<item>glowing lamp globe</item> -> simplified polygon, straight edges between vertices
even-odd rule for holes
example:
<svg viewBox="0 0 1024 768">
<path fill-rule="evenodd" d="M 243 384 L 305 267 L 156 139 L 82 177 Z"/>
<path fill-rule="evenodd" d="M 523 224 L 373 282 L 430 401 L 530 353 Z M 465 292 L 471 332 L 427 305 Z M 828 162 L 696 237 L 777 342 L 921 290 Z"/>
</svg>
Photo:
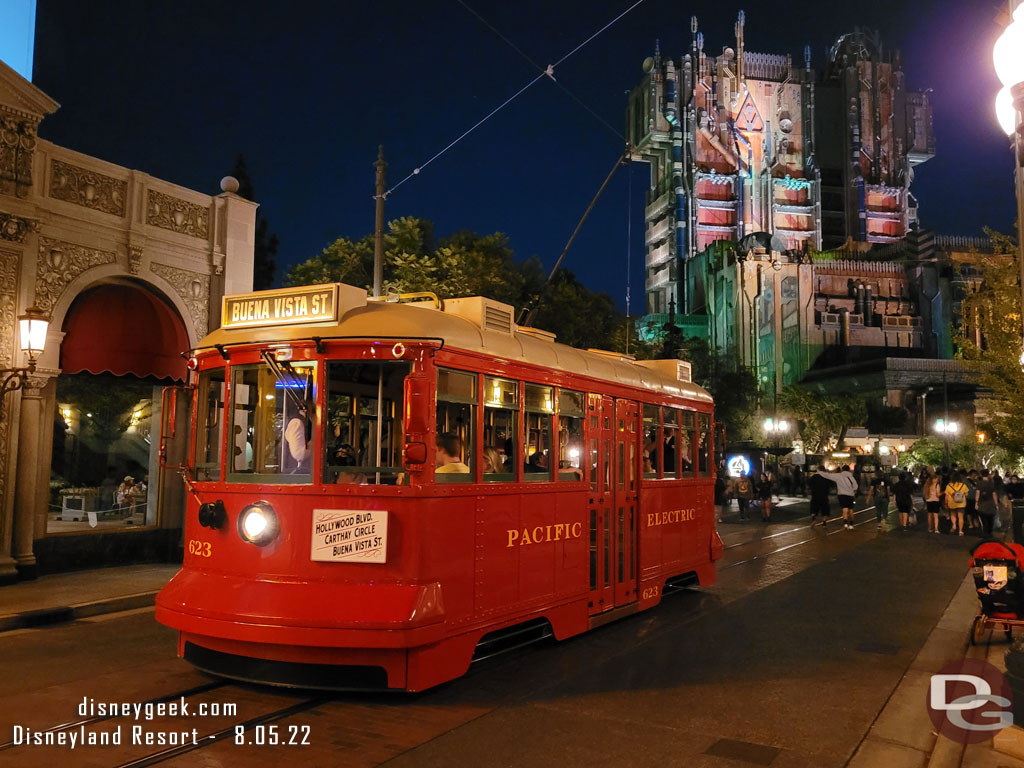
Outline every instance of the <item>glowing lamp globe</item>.
<svg viewBox="0 0 1024 768">
<path fill-rule="evenodd" d="M 1004 31 L 995 44 L 993 51 L 993 62 L 997 75 L 1004 86 L 1011 87 L 1020 83 L 1024 82 L 1024 5 L 1017 7 L 1013 14 L 1013 21 Z"/>
<path fill-rule="evenodd" d="M 995 110 L 998 123 L 1007 135 L 1012 135 L 1016 126 L 1016 113 L 1009 87 L 1003 87 L 997 94 L 995 101 Z"/>
<path fill-rule="evenodd" d="M 49 322 L 44 312 L 37 307 L 33 306 L 26 309 L 25 313 L 19 317 L 20 333 L 20 348 L 28 357 L 30 361 L 34 361 L 44 351 L 47 331 Z"/>
</svg>

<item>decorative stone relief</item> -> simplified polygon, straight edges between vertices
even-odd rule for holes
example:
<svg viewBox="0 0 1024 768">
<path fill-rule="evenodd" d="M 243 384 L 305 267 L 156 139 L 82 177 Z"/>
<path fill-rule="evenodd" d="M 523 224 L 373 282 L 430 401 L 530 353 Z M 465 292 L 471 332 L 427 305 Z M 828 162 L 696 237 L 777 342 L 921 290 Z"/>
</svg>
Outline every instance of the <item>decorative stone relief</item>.
<svg viewBox="0 0 1024 768">
<path fill-rule="evenodd" d="M 211 257 L 211 263 L 213 267 L 215 275 L 222 275 L 224 272 L 226 258 L 224 254 L 218 253 L 213 253 Z"/>
<path fill-rule="evenodd" d="M 74 166 L 55 159 L 52 162 L 52 175 L 50 189 L 51 197 L 117 216 L 124 216 L 127 196 L 127 182 L 92 171 Z"/>
<path fill-rule="evenodd" d="M 210 276 L 158 263 L 151 263 L 151 271 L 158 275 L 171 284 L 189 309 L 194 328 L 198 337 L 204 337 L 208 330 Z"/>
<path fill-rule="evenodd" d="M 0 211 L 0 239 L 18 243 L 24 243 L 25 239 L 29 232 L 35 231 L 39 231 L 39 222 L 35 220 L 21 217 Z"/>
<path fill-rule="evenodd" d="M 32 185 L 32 167 L 33 155 L 36 144 L 36 123 L 25 119 L 9 116 L 0 116 L 0 194 L 15 195 L 19 197 L 26 197 Z"/>
<path fill-rule="evenodd" d="M 116 254 L 111 251 L 104 251 L 45 237 L 40 237 L 35 294 L 35 304 L 41 309 L 50 312 L 68 284 L 76 277 L 92 267 L 116 262 Z"/>
<path fill-rule="evenodd" d="M 16 311 L 16 295 L 18 268 L 20 253 L 0 249 L 0 367 L 9 368 L 13 366 L 13 350 L 15 345 Z M 9 396 L 0 401 L 0 504 L 4 503 L 7 489 L 5 483 L 7 475 L 8 453 L 10 446 L 11 405 L 13 398 Z"/>
<path fill-rule="evenodd" d="M 150 189 L 147 196 L 147 224 L 199 238 L 207 239 L 209 231 L 209 209 Z"/>
<path fill-rule="evenodd" d="M 129 243 L 128 248 L 128 264 L 130 273 L 137 276 L 140 272 L 141 263 L 144 249 L 142 245 L 137 243 Z"/>
</svg>

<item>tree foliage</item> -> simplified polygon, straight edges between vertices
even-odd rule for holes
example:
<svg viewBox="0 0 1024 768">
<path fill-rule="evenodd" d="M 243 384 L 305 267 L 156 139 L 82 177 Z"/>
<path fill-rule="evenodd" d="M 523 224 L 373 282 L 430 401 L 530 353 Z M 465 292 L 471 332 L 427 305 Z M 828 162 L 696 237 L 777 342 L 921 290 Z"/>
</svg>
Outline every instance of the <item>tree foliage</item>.
<svg viewBox="0 0 1024 768">
<path fill-rule="evenodd" d="M 384 270 L 382 291 L 395 293 L 432 292 L 443 298 L 481 295 L 521 309 L 542 293 L 546 276 L 539 260 L 534 257 L 518 263 L 506 235 L 499 233 L 481 235 L 465 229 L 437 239 L 432 222 L 413 217 L 404 217 L 389 222 L 384 241 Z M 558 271 L 545 291 L 533 324 L 556 334 L 560 342 L 579 347 L 612 348 L 622 318 L 610 296 L 589 290 L 569 270 Z M 338 281 L 370 288 L 373 274 L 374 237 L 369 235 L 357 240 L 339 238 L 327 246 L 319 255 L 291 268 L 284 278 L 285 286 L 304 285 Z"/>
<path fill-rule="evenodd" d="M 1021 366 L 1022 340 L 1020 294 L 1016 261 L 1013 257 L 1017 250 L 1015 242 L 1008 236 L 986 229 L 986 233 L 995 245 L 995 254 L 978 254 L 974 267 L 980 272 L 981 280 L 976 290 L 968 293 L 962 304 L 963 324 L 957 339 L 964 359 L 974 364 L 979 370 L 981 385 L 992 392 L 987 404 L 989 412 L 988 425 L 993 443 L 1019 454 L 1024 452 L 1024 373 Z"/>
<path fill-rule="evenodd" d="M 865 423 L 868 414 L 865 399 L 846 396 L 824 395 L 798 385 L 791 385 L 784 388 L 778 396 L 777 405 L 779 412 L 789 415 L 796 421 L 798 434 L 808 453 L 823 453 L 831 444 L 842 445 L 848 427 Z"/>
</svg>

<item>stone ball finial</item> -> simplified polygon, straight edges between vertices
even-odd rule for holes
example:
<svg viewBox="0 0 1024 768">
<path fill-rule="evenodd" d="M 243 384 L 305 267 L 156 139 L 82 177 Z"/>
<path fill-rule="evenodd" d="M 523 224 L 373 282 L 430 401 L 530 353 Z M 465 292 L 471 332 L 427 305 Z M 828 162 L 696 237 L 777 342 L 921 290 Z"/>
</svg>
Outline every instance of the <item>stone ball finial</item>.
<svg viewBox="0 0 1024 768">
<path fill-rule="evenodd" d="M 237 193 L 239 188 L 239 182 L 234 176 L 226 176 L 220 180 L 220 187 L 223 192 L 232 193 Z"/>
</svg>

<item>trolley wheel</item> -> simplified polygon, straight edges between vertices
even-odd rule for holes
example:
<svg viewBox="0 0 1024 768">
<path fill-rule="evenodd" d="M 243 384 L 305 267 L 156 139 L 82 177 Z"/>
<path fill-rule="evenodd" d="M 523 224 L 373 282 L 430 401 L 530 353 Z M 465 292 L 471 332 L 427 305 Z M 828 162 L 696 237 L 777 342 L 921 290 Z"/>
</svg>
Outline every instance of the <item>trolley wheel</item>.
<svg viewBox="0 0 1024 768">
<path fill-rule="evenodd" d="M 970 645 L 977 645 L 983 641 L 983 634 L 986 628 L 986 619 L 984 615 L 980 615 L 975 617 L 970 634 Z"/>
</svg>

